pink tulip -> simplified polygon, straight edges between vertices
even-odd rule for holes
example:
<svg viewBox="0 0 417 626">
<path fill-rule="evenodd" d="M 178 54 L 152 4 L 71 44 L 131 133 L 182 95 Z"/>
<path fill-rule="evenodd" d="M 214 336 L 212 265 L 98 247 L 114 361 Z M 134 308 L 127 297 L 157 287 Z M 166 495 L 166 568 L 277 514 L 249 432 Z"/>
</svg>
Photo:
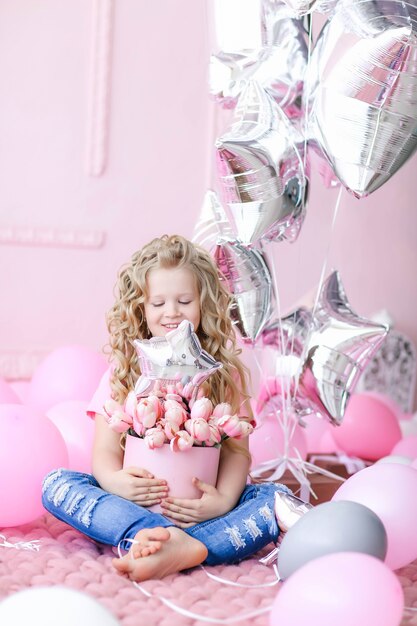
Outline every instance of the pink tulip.
<svg viewBox="0 0 417 626">
<path fill-rule="evenodd" d="M 168 384 L 167 387 L 167 395 L 172 394 L 176 394 L 177 392 L 177 387 L 178 383 L 174 383 L 176 384 Z"/>
<path fill-rule="evenodd" d="M 182 396 L 188 400 L 190 400 L 194 392 L 195 386 L 190 382 L 188 382 L 188 383 L 184 385 L 182 392 Z"/>
<path fill-rule="evenodd" d="M 211 421 L 208 423 L 209 429 L 209 437 L 207 441 L 206 440 L 206 444 L 212 446 L 220 443 L 221 441 L 221 434 L 219 429 L 217 425 Z"/>
<path fill-rule="evenodd" d="M 197 419 L 191 419 L 186 421 L 184 425 L 187 431 L 196 441 L 200 442 L 204 442 L 210 439 L 210 429 L 209 425 L 205 419 L 199 418 Z"/>
<path fill-rule="evenodd" d="M 231 415 L 232 413 L 232 408 L 230 404 L 225 402 L 219 404 L 215 406 L 213 412 L 213 416 L 220 418 L 224 416 L 225 415 Z"/>
<path fill-rule="evenodd" d="M 211 401 L 207 397 L 203 397 L 197 400 L 196 400 L 192 407 L 191 412 L 191 417 L 193 420 L 198 419 L 202 419 L 207 421 L 212 414 L 213 410 L 213 406 Z"/>
<path fill-rule="evenodd" d="M 205 391 L 203 387 L 202 387 L 198 389 L 197 395 L 197 399 L 203 399 L 201 398 L 205 397 Z M 196 387 L 196 385 L 195 380 L 193 378 L 193 382 Z"/>
<path fill-rule="evenodd" d="M 177 382 L 175 386 L 175 393 L 178 394 L 183 397 L 183 384 L 181 382 Z"/>
<path fill-rule="evenodd" d="M 139 421 L 146 428 L 151 428 L 155 426 L 157 420 L 161 418 L 163 414 L 163 408 L 161 403 L 157 397 L 153 395 L 151 395 L 146 398 L 143 398 L 138 402 L 136 414 Z"/>
<path fill-rule="evenodd" d="M 166 440 L 165 433 L 161 429 L 157 428 L 150 428 L 145 432 L 144 440 L 148 448 L 152 449 L 159 448 L 163 446 Z"/>
<path fill-rule="evenodd" d="M 191 448 L 194 443 L 194 439 L 187 431 L 181 430 L 176 433 L 176 434 L 170 442 L 170 447 L 173 452 L 185 451 Z"/>
<path fill-rule="evenodd" d="M 123 433 L 127 431 L 130 427 L 130 422 L 128 421 L 131 417 L 122 411 L 115 411 L 112 415 L 107 418 L 107 422 L 110 428 L 114 431 L 118 433 Z"/>
<path fill-rule="evenodd" d="M 103 408 L 104 409 L 106 420 L 111 429 L 117 432 L 122 433 L 127 431 L 132 424 L 132 420 L 131 416 L 126 413 L 121 405 L 112 399 L 109 399 L 105 401 Z"/>
<path fill-rule="evenodd" d="M 241 420 L 240 423 L 240 427 L 241 431 L 240 435 L 234 437 L 238 439 L 248 437 L 252 433 L 254 429 L 253 425 L 248 422 Z"/>
<path fill-rule="evenodd" d="M 183 407 L 177 401 L 173 400 L 166 400 L 164 403 L 165 415 L 165 419 L 171 422 L 174 422 L 180 426 L 184 423 L 187 418 L 187 413 Z"/>
<path fill-rule="evenodd" d="M 133 429 L 136 433 L 137 435 L 141 437 L 145 434 L 146 430 L 146 429 L 143 425 L 138 419 L 136 415 L 133 418 Z"/>
<path fill-rule="evenodd" d="M 182 398 L 179 394 L 175 393 L 167 393 L 165 399 L 168 400 L 173 400 L 179 403 L 180 404 L 182 404 Z"/>
<path fill-rule="evenodd" d="M 241 435 L 242 430 L 240 426 L 240 421 L 238 415 L 225 415 L 218 419 L 217 423 L 219 428 L 221 432 L 230 437 L 234 437 L 239 438 Z"/>
<path fill-rule="evenodd" d="M 164 399 L 165 397 L 166 390 L 161 385 L 160 381 L 156 380 L 152 389 L 152 395 L 154 395 L 161 399 Z"/>
<path fill-rule="evenodd" d="M 177 423 L 169 421 L 170 420 L 164 420 L 164 431 L 167 438 L 169 440 L 173 439 L 173 438 L 179 430 L 179 426 Z"/>
</svg>

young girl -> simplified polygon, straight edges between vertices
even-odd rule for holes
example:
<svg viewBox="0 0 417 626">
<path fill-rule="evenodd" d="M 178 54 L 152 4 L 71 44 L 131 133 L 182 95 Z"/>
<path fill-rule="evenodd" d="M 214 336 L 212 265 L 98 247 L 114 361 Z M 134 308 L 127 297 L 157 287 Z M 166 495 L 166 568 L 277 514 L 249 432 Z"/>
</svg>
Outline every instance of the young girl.
<svg viewBox="0 0 417 626">
<path fill-rule="evenodd" d="M 204 563 L 211 565 L 236 562 L 256 552 L 272 541 L 277 541 L 279 530 L 274 514 L 274 495 L 277 490 L 289 492 L 285 486 L 271 484 L 247 485 L 250 457 L 247 440 L 226 439 L 222 446 L 216 487 L 206 484 L 196 477 L 192 480 L 201 492 L 199 499 L 170 498 L 168 484 L 142 467 L 123 468 L 123 450 L 120 444 L 120 435 L 110 429 L 103 414 L 103 402 L 110 397 L 122 404 L 140 375 L 138 358 L 133 345 L 133 340 L 164 336 L 185 320 L 192 322 L 203 349 L 224 365 L 206 380 L 205 394 L 216 404 L 227 400 L 241 417 L 251 419 L 247 388 L 247 371 L 239 359 L 234 330 L 229 315 L 231 299 L 209 253 L 180 236 L 164 236 L 152 241 L 137 252 L 119 274 L 117 299 L 107 317 L 111 350 L 111 370 L 104 376 L 88 410 L 95 418 L 95 439 L 93 453 L 93 476 L 64 469 L 53 471 L 45 479 L 43 487 L 43 504 L 48 511 L 95 540 L 115 546 L 127 539 L 123 544 L 131 549 L 124 557 L 112 560 L 115 569 L 136 581 L 157 578 Z M 149 511 L 149 506 L 159 503 L 164 514 Z"/>
</svg>

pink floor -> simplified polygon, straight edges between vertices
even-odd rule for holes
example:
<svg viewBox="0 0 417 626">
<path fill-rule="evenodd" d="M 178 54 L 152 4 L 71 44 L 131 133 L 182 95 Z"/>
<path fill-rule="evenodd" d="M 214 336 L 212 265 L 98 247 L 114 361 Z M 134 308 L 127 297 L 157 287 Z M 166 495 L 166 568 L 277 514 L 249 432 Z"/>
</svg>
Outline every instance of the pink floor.
<svg viewBox="0 0 417 626">
<path fill-rule="evenodd" d="M 140 623 L 149 626 L 179 626 L 204 625 L 203 621 L 181 616 L 165 606 L 157 598 L 147 598 L 127 580 L 117 575 L 111 565 L 112 549 L 98 545 L 48 514 L 31 524 L 13 529 L 0 530 L 10 542 L 40 540 L 40 551 L 26 551 L 0 547 L 0 598 L 31 586 L 59 584 L 84 591 L 97 599 L 119 619 L 122 626 L 136 626 Z M 152 593 L 165 596 L 185 608 L 206 617 L 225 618 L 269 606 L 279 591 L 279 585 L 274 587 L 241 589 L 223 585 L 208 578 L 203 570 L 197 568 L 189 573 L 171 576 L 161 581 L 149 581 L 144 585 Z M 250 559 L 236 566 L 211 567 L 209 571 L 229 580 L 249 585 L 261 584 L 274 580 L 273 572 L 255 559 Z M 417 561 L 397 572 L 404 590 L 407 606 L 417 606 Z M 241 626 L 268 626 L 268 613 L 257 617 L 240 621 Z M 417 625 L 417 613 L 405 613 L 402 625 Z"/>
</svg>

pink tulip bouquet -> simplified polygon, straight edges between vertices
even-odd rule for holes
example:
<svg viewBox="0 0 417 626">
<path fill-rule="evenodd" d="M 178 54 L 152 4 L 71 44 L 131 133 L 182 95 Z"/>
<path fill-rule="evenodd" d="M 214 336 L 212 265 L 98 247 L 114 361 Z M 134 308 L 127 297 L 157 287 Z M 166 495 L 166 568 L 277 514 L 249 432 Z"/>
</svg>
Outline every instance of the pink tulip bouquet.
<svg viewBox="0 0 417 626">
<path fill-rule="evenodd" d="M 184 451 L 194 446 L 211 447 L 220 445 L 222 441 L 230 437 L 238 439 L 248 436 L 253 430 L 253 426 L 232 413 L 231 404 L 223 403 L 214 406 L 208 398 L 200 395 L 195 401 L 190 398 L 194 388 L 178 383 L 165 387 L 157 383 L 148 397 L 138 398 L 133 390 L 129 393 L 123 406 L 110 399 L 105 402 L 104 409 L 109 427 L 114 431 L 142 438 L 150 449 L 160 448 L 168 442 L 173 452 Z"/>
</svg>

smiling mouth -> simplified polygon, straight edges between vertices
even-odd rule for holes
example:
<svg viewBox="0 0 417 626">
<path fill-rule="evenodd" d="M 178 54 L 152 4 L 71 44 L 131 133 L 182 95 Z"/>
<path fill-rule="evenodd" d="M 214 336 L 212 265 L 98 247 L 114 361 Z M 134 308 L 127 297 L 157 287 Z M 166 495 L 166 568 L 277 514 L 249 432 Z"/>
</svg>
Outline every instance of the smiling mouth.
<svg viewBox="0 0 417 626">
<path fill-rule="evenodd" d="M 164 324 L 163 325 L 165 328 L 170 329 L 174 329 L 178 327 L 179 325 L 179 321 L 178 323 Z"/>
</svg>

